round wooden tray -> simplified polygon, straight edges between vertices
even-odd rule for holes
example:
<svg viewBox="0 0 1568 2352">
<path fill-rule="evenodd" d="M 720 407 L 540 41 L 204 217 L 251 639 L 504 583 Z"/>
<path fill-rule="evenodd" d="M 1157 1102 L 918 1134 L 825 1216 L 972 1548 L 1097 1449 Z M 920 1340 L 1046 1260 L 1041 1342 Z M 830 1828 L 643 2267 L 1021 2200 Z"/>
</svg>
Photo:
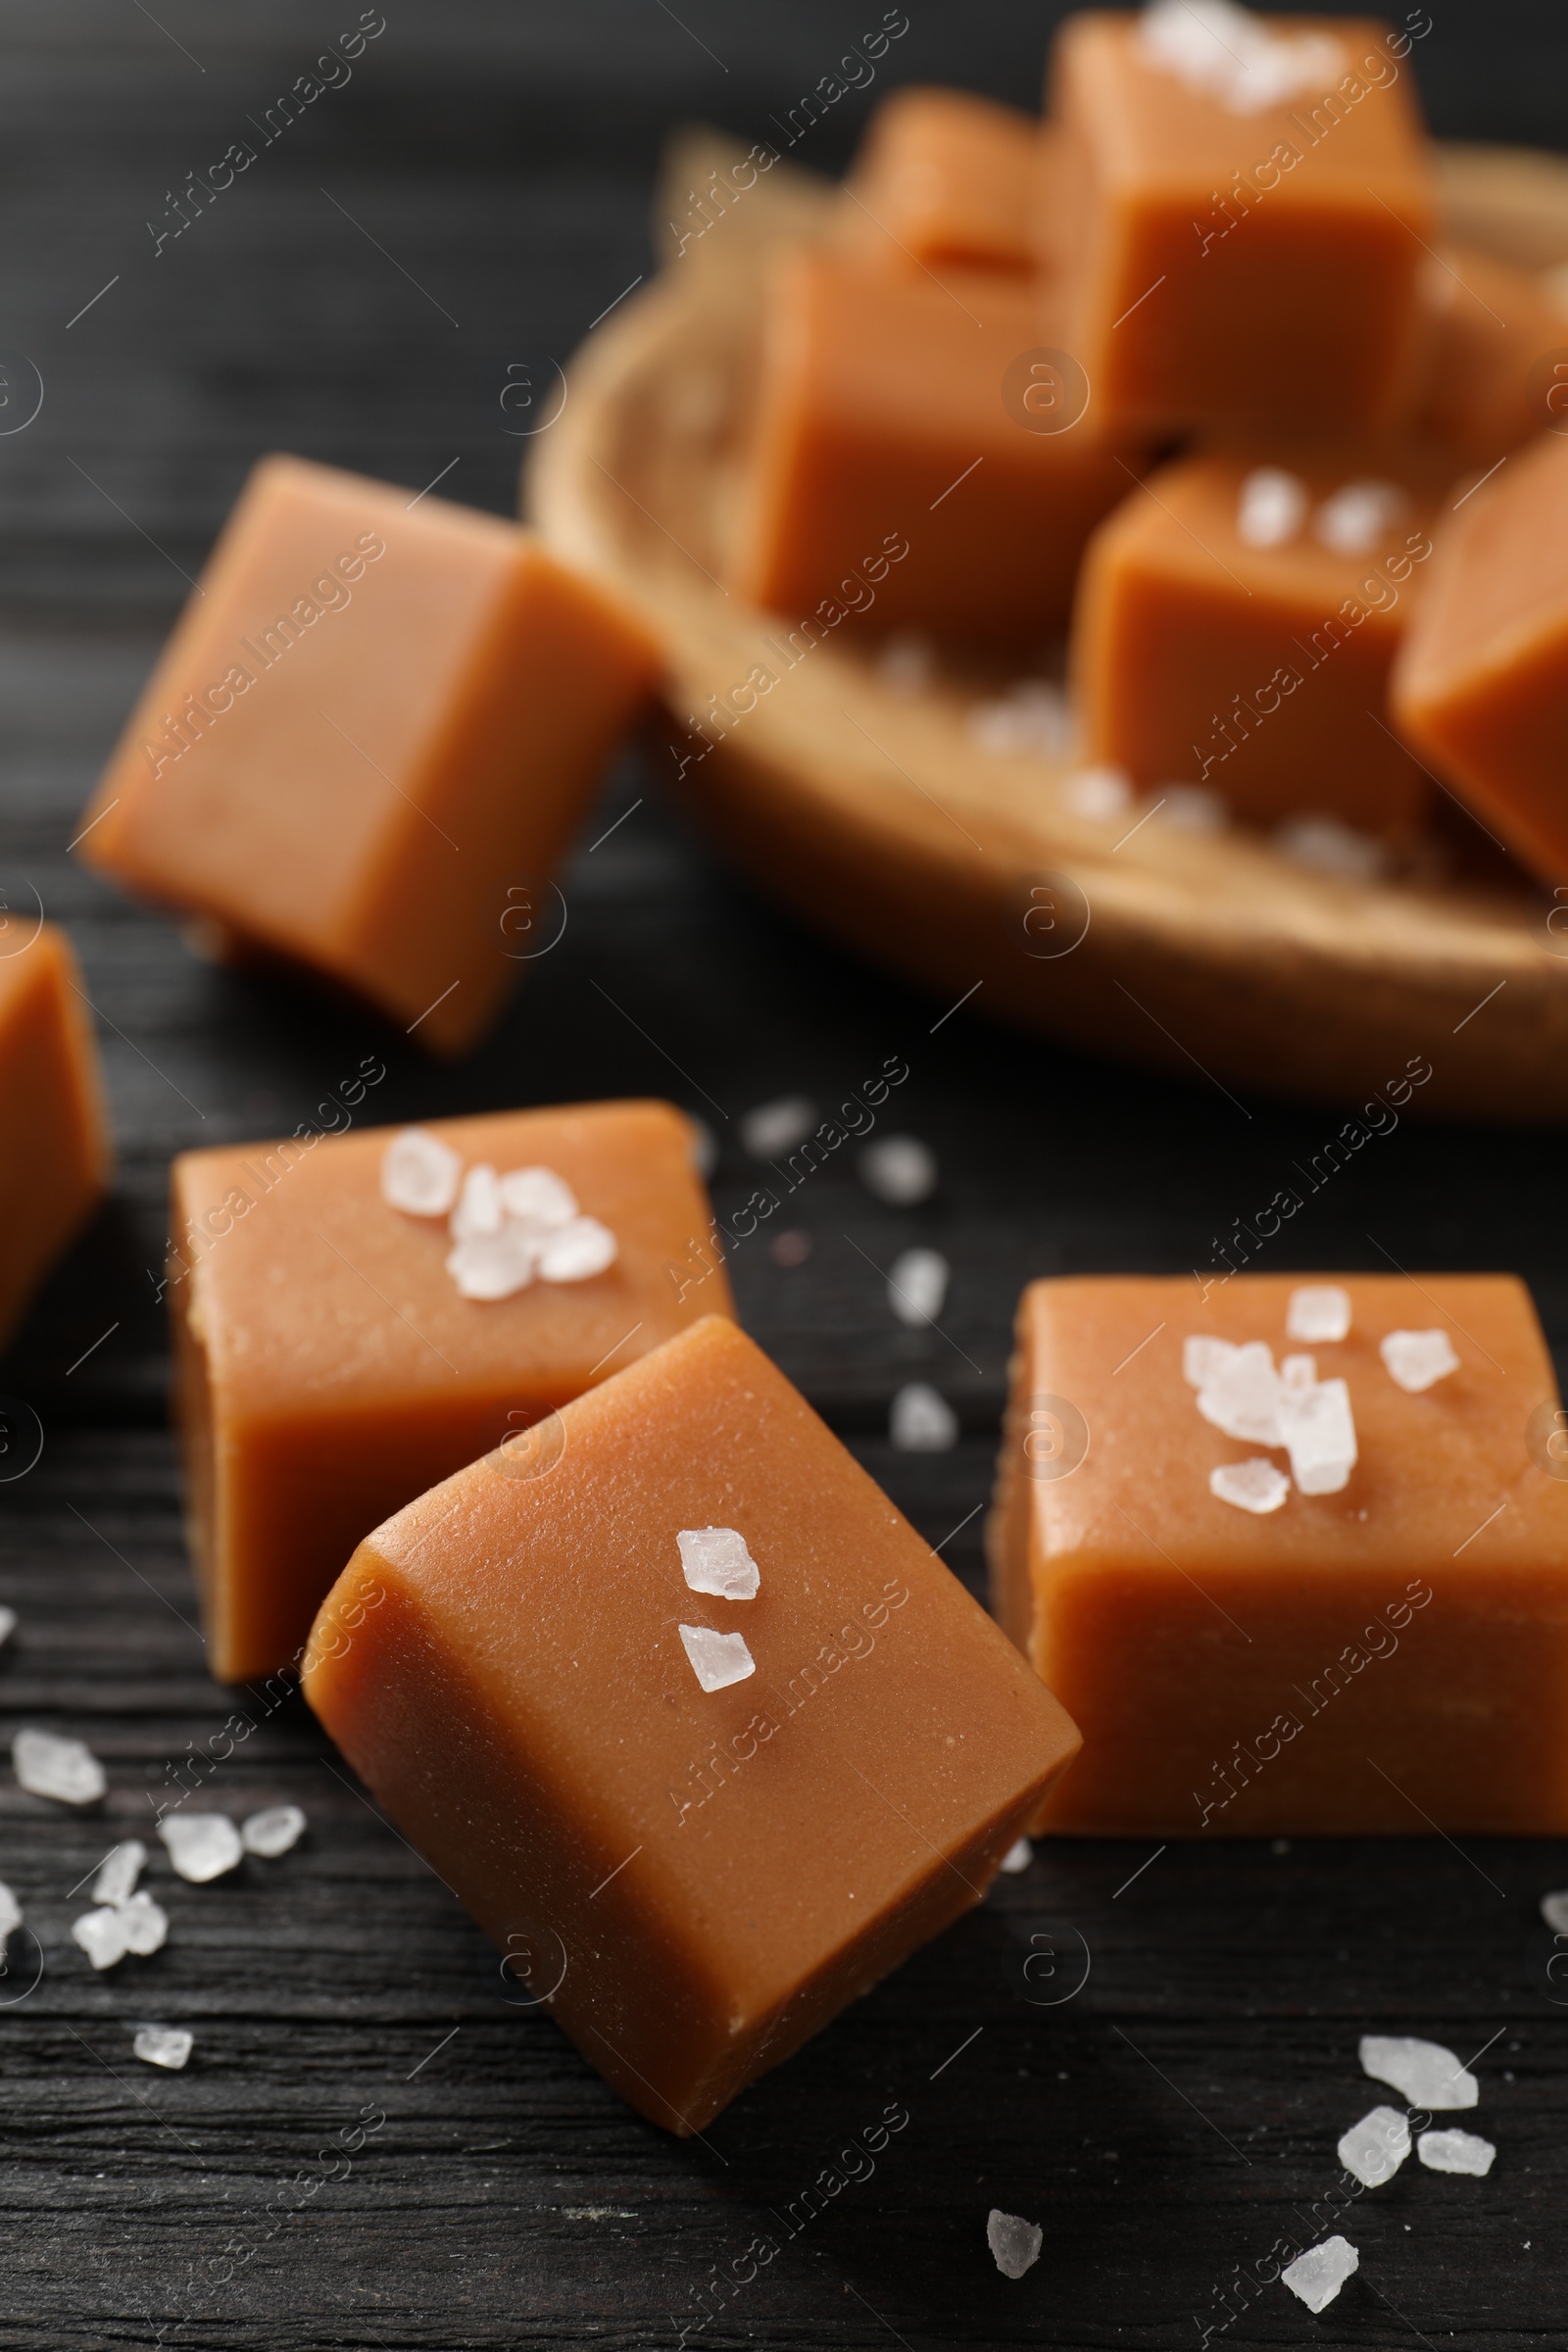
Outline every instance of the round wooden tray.
<svg viewBox="0 0 1568 2352">
<path fill-rule="evenodd" d="M 536 442 L 528 476 L 529 511 L 555 546 L 627 594 L 662 631 L 670 661 L 654 757 L 674 794 L 756 882 L 819 927 L 931 991 L 934 1018 L 963 999 L 971 1008 L 1242 1095 L 1250 1090 L 1352 1105 L 1418 1061 L 1432 1069 L 1410 1109 L 1507 1121 L 1568 1118 L 1568 918 L 1548 929 L 1551 902 L 1524 886 L 1343 881 L 1290 861 L 1247 830 L 1198 837 L 1152 821 L 1134 833 L 1073 815 L 1060 787 L 1076 761 L 989 753 L 969 733 L 970 707 L 998 684 L 947 670 L 914 695 L 890 686 L 853 619 L 786 671 L 777 652 L 791 624 L 744 606 L 723 587 L 768 245 L 821 231 L 832 193 L 826 184 L 775 167 L 594 333 L 569 369 L 566 405 Z M 1440 152 L 1447 224 L 1452 235 L 1537 269 L 1568 261 L 1568 162 L 1524 152 L 1449 146 Z M 681 197 L 735 155 L 730 144 L 697 133 L 671 159 Z M 718 696 L 733 711 L 757 666 L 779 675 L 710 750 L 696 724 Z"/>
</svg>

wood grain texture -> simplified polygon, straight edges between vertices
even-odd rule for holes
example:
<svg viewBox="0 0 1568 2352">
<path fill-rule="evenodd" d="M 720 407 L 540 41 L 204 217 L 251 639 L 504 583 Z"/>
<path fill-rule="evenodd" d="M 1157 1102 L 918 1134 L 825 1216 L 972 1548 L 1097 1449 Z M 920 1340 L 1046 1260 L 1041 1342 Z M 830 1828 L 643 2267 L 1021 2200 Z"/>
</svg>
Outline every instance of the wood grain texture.
<svg viewBox="0 0 1568 2352">
<path fill-rule="evenodd" d="M 769 2231 L 780 2251 L 687 2342 L 736 2352 L 1017 2346 L 1183 2352 L 1218 2315 L 1213 2291 L 1292 2230 L 1338 2178 L 1334 2141 L 1375 2096 L 1353 2066 L 1359 2032 L 1426 2031 L 1481 2060 L 1490 2182 L 1407 2172 L 1353 2212 L 1364 2270 L 1321 2323 L 1273 2286 L 1215 2342 L 1527 2351 L 1560 2342 L 1568 2097 L 1537 1896 L 1568 1877 L 1563 1846 L 1173 1846 L 1152 1863 L 1117 1843 L 1057 1845 L 692 2144 L 677 2145 L 625 2112 L 545 2020 L 507 2007 L 494 1953 L 352 1787 L 304 1709 L 206 1680 L 179 1531 L 162 1325 L 152 1298 L 172 1151 L 290 1129 L 370 1050 L 389 1063 L 375 1114 L 388 1119 L 622 1092 L 666 1091 L 715 1128 L 725 1215 L 767 1183 L 781 1207 L 733 1262 L 745 1322 L 974 1586 L 1015 1292 L 1036 1273 L 1131 1267 L 1214 1270 L 1214 1245 L 1288 1181 L 1304 1194 L 1290 1245 L 1299 1265 L 1518 1266 L 1562 1355 L 1568 1333 L 1558 1141 L 1402 1120 L 1313 1184 L 1308 1172 L 1342 1120 L 1235 1089 L 1143 1077 L 940 1007 L 805 932 L 737 883 L 661 802 L 656 768 L 625 762 L 565 874 L 568 930 L 473 1062 L 434 1071 L 403 1040 L 341 1006 L 213 969 L 65 857 L 96 771 L 252 457 L 278 444 L 420 487 L 457 455 L 449 489 L 505 512 L 519 459 L 499 400 L 510 363 L 567 355 L 604 305 L 651 263 L 645 220 L 668 126 L 701 115 L 753 138 L 823 72 L 863 21 L 820 0 L 760 17 L 727 0 L 663 12 L 617 0 L 554 11 L 468 0 L 390 20 L 344 91 L 325 97 L 155 265 L 143 220 L 358 13 L 154 0 L 204 74 L 136 10 L 19 0 L 0 31 L 0 197 L 9 212 L 7 338 L 43 369 L 44 411 L 0 456 L 0 876 L 70 926 L 97 1007 L 122 1156 L 113 1201 L 48 1288 L 0 1371 L 45 1424 L 37 1469 L 0 1488 L 0 1596 L 23 1620 L 0 1663 L 0 1738 L 28 1721 L 88 1737 L 110 1767 L 104 1807 L 69 1816 L 0 1782 L 0 1866 L 40 1936 L 46 1973 L 0 1980 L 1 2185 L 8 2256 L 0 2344 L 432 2352 L 676 2345 L 713 2277 Z M 296 1853 L 202 1889 L 151 1871 L 173 1924 L 163 1954 L 96 1979 L 68 1939 L 77 1881 L 195 1753 L 219 1809 L 297 1799 L 312 1825 Z M 894 1123 L 937 1148 L 943 1182 L 920 1210 L 884 1209 L 838 1160 L 791 1196 L 733 1140 L 753 1102 L 803 1090 L 826 1106 L 892 1053 L 911 1063 Z M 1435 116 L 1454 135 L 1561 138 L 1562 30 L 1524 3 L 1445 15 L 1417 60 Z M 896 68 L 1031 102 L 1046 19 L 1033 8 L 986 4 L 912 24 Z M 913 1241 L 943 1248 L 956 1269 L 941 1333 L 908 1333 L 887 1313 L 882 1274 Z M 882 1435 L 894 1388 L 928 1378 L 957 1406 L 965 1434 L 950 1455 L 895 1456 Z M 887 2151 L 792 2238 L 779 2219 L 891 2099 L 911 2116 Z M 996 2274 L 982 2235 L 993 2203 L 1045 2223 L 1043 2260 L 1017 2286 Z M 157 2075 L 127 2055 L 136 2024 L 188 2023 L 198 2048 L 184 2076 Z M 866 104 L 852 98 L 808 156 L 838 169 Z M 457 328 L 319 195 L 323 184 L 461 323 Z M 786 1220 L 814 1245 L 796 1269 L 767 1254 Z M 386 2124 L 349 2150 L 365 2108 Z"/>
</svg>

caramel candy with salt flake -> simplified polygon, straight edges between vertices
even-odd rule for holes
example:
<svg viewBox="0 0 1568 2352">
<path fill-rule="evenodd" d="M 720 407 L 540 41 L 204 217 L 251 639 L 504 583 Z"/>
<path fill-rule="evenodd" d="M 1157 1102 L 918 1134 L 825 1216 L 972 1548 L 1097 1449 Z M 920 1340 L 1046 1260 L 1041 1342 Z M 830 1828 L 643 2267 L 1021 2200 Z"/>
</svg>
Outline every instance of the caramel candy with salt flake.
<svg viewBox="0 0 1568 2352">
<path fill-rule="evenodd" d="M 1555 1835 L 1568 1832 L 1568 1722 L 1557 1696 L 1568 1669 L 1568 1422 L 1529 1295 L 1513 1276 L 1228 1274 L 1200 1287 L 1190 1278 L 1088 1277 L 1042 1281 L 1024 1292 L 990 1549 L 995 1612 L 1083 1730 L 1085 1752 L 1036 1825 L 1085 1835 Z M 1200 1410 L 1188 1342 L 1264 1343 L 1288 1388 L 1294 1372 L 1347 1385 L 1355 1458 L 1329 1492 L 1303 1493 L 1299 1459 L 1264 1433 L 1236 1437 Z M 1292 1337 L 1292 1295 L 1328 1285 L 1348 1295 L 1349 1327 L 1342 1339 Z M 1264 1237 L 1290 1212 L 1282 1196 L 1255 1223 Z"/>
<path fill-rule="evenodd" d="M 110 1180 L 111 1149 L 98 1056 L 76 960 L 64 931 L 22 908 L 0 909 L 0 1347 L 4 1346 L 39 1284 L 99 1200 Z"/>
<path fill-rule="evenodd" d="M 242 1681 L 297 1660 L 316 1609 L 362 1535 L 424 1489 L 504 1441 L 525 1455 L 552 1442 L 554 1410 L 703 1315 L 732 1308 L 706 1193 L 692 1166 L 692 1124 L 666 1103 L 624 1102 L 434 1121 L 413 1150 L 389 1128 L 183 1153 L 172 1167 L 173 1252 L 170 1283 L 191 1525 L 212 1670 L 220 1681 Z M 561 1237 L 566 1253 L 506 1261 L 517 1230 L 505 1195 L 523 1212 L 582 1219 Z M 398 1208 L 385 1196 L 390 1169 L 394 1194 L 425 1209 Z"/>
<path fill-rule="evenodd" d="M 478 1461 L 366 1538 L 320 1612 L 304 1672 L 305 1695 L 380 1803 L 507 1956 L 508 1997 L 544 2002 L 583 2054 L 641 2114 L 689 2134 L 985 1893 L 1004 1856 L 1079 1745 L 1072 1724 L 1004 1636 L 755 1345 L 726 1320 L 705 1320 L 563 1410 L 560 1453 L 537 1476 L 511 1476 L 505 1457 Z M 712 1573 L 718 1559 L 755 1564 L 756 1578 Z"/>
<path fill-rule="evenodd" d="M 660 657 L 644 629 L 527 532 L 495 517 L 289 458 L 270 458 L 252 476 L 108 767 L 84 829 L 81 856 L 133 891 L 195 918 L 194 931 L 225 954 L 292 959 L 369 1000 L 433 1052 L 462 1052 L 487 1027 L 542 936 L 545 889 L 616 739 L 651 684 Z"/>
<path fill-rule="evenodd" d="M 1413 428 L 1454 453 L 1454 458 L 1487 466 L 1542 430 L 1560 426 L 1568 413 L 1568 364 L 1554 369 L 1554 361 L 1568 362 L 1568 312 L 1536 274 L 1466 247 L 1441 247 L 1429 260 L 1420 278 L 1427 343 Z"/>
</svg>

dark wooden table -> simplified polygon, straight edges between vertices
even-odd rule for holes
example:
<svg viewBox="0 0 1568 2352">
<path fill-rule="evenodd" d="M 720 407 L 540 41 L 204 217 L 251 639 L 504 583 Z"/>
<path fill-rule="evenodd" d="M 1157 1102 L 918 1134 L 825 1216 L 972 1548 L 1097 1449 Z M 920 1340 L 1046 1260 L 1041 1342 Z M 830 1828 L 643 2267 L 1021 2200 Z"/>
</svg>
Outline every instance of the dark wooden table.
<svg viewBox="0 0 1568 2352">
<path fill-rule="evenodd" d="M 1052 1270 L 1192 1267 L 1339 1124 L 1336 1116 L 1164 1086 L 953 1016 L 825 948 L 746 893 L 660 807 L 654 777 L 627 760 L 565 875 L 568 932 L 473 1061 L 438 1071 L 368 1018 L 209 967 L 65 857 L 96 770 L 248 465 L 280 446 L 505 511 L 523 447 L 503 389 L 568 351 L 649 262 L 646 210 L 661 139 L 694 116 L 762 138 L 882 12 L 664 0 L 393 0 L 351 74 L 268 137 L 268 112 L 356 13 L 241 1 L 12 0 L 0 37 L 0 198 L 6 225 L 0 479 L 0 879 L 72 928 L 98 1011 L 122 1158 L 113 1201 L 38 1304 L 0 1376 L 43 1420 L 42 1459 L 0 1490 L 0 1594 L 22 1621 L 0 1663 L 1 1736 L 29 1721 L 90 1738 L 112 1779 L 102 1809 L 69 1816 L 0 1781 L 0 1865 L 37 1931 L 0 1985 L 0 2344 L 374 2347 L 716 2346 L 1198 2346 L 1210 2327 L 1230 2342 L 1527 2348 L 1568 2338 L 1568 2085 L 1537 1898 L 1568 1876 L 1568 1849 L 1525 1842 L 1239 1845 L 1059 1844 L 721 2118 L 704 2144 L 676 2144 L 622 2108 L 542 2015 L 514 2006 L 493 1951 L 351 1783 L 305 1710 L 207 1680 L 182 1543 L 155 1281 L 172 1152 L 291 1128 L 368 1050 L 387 1057 L 384 1118 L 633 1092 L 670 1092 L 718 1131 L 721 1208 L 751 1190 L 738 1114 L 785 1091 L 828 1102 L 892 1052 L 910 1062 L 900 1119 L 941 1155 L 938 1196 L 900 1213 L 830 1165 L 799 1196 L 809 1259 L 786 1269 L 757 1241 L 733 1265 L 745 1322 L 973 1586 L 1016 1291 Z M 1291 1229 L 1302 1266 L 1518 1267 L 1567 1345 L 1562 1138 L 1403 1124 L 1336 1174 Z M 1220 2300 L 1286 2234 L 1310 2243 L 1341 2132 L 1373 2098 L 1354 2062 L 1363 2030 L 1429 2033 L 1479 2061 L 1496 2171 L 1485 2183 L 1407 2170 L 1352 2212 L 1363 2271 L 1320 2322 L 1276 2286 Z M 68 1939 L 79 1883 L 114 1835 L 150 1834 L 153 1802 L 192 1754 L 224 1811 L 294 1798 L 311 1822 L 296 1853 L 195 1889 L 153 1871 L 173 1922 L 164 1954 L 97 1979 Z M 1439 0 L 1416 62 L 1440 129 L 1564 144 L 1564 25 L 1549 0 Z M 916 1 L 877 78 L 944 77 L 1029 103 L 1052 9 L 990 0 L 939 14 Z M 876 1269 L 916 1239 L 952 1257 L 951 1343 L 892 1323 Z M 890 1394 L 910 1376 L 939 1385 L 963 1421 L 953 1453 L 897 1456 L 884 1437 Z M 999 2277 L 983 2238 L 993 2204 L 1044 2222 L 1045 2253 L 1022 2283 Z M 130 2057 L 131 2031 L 150 2018 L 195 2030 L 188 2071 L 159 2075 Z M 856 92 L 797 145 L 800 160 L 839 169 L 869 101 Z M 256 161 L 211 205 L 180 193 L 239 139 Z M 840 2152 L 894 2100 L 910 2119 L 876 2161 Z M 843 2185 L 793 2237 L 778 2217 L 829 2167 Z"/>
</svg>

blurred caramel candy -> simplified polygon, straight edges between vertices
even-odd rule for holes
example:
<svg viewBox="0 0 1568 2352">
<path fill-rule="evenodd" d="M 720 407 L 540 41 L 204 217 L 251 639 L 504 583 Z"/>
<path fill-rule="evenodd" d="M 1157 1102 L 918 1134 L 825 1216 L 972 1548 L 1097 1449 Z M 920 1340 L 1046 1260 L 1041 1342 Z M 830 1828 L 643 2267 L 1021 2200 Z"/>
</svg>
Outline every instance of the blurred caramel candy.
<svg viewBox="0 0 1568 2352">
<path fill-rule="evenodd" d="M 4 1346 L 39 1284 L 108 1187 L 112 1152 L 96 1047 L 80 986 L 80 972 L 66 934 L 23 907 L 0 908 L 0 1347 Z"/>
<path fill-rule="evenodd" d="M 1042 134 L 1040 123 L 1016 110 L 956 90 L 909 85 L 895 92 L 875 111 L 858 155 L 841 209 L 843 240 L 865 259 L 898 268 L 1000 270 L 1027 276 L 1037 268 L 1031 226 Z"/>
<path fill-rule="evenodd" d="M 1428 344 L 1414 422 L 1417 430 L 1453 452 L 1456 459 L 1487 466 L 1541 430 L 1568 421 L 1568 312 L 1537 274 L 1468 248 L 1446 246 L 1429 258 L 1420 279 Z"/>
</svg>

